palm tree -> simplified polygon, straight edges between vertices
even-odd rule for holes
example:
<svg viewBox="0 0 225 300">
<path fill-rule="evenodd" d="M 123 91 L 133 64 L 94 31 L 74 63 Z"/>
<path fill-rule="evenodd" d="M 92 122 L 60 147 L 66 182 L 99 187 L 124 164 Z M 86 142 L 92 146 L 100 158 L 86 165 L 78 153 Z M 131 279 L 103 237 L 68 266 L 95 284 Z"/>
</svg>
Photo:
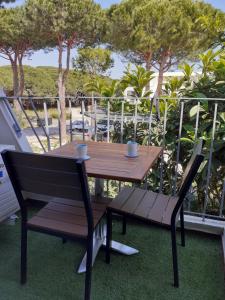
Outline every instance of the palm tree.
<svg viewBox="0 0 225 300">
<path fill-rule="evenodd" d="M 130 71 L 129 65 L 127 69 L 125 72 L 124 78 L 122 79 L 121 84 L 123 86 L 124 90 L 128 87 L 132 87 L 134 89 L 135 95 L 136 97 L 141 98 L 148 98 L 151 93 L 150 89 L 146 91 L 146 87 L 150 84 L 149 83 L 153 78 L 153 76 L 152 76 L 154 72 L 150 71 L 148 71 L 144 68 L 141 66 L 136 66 L 136 70 Z"/>
</svg>

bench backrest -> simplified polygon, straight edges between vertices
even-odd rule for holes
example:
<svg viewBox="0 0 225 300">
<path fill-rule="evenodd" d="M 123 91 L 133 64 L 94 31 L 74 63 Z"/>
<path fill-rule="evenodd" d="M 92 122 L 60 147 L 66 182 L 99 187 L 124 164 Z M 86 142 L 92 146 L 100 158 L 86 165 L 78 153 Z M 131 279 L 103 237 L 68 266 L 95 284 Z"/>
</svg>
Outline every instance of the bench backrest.
<svg viewBox="0 0 225 300">
<path fill-rule="evenodd" d="M 86 171 L 84 161 L 61 157 L 13 151 L 5 151 L 1 154 L 3 159 L 19 203 L 22 212 L 22 214 L 26 206 L 25 201 L 23 196 L 23 192 L 35 193 L 40 195 L 80 201 L 84 202 L 84 204 L 89 225 L 93 225 L 93 219 Z"/>
</svg>

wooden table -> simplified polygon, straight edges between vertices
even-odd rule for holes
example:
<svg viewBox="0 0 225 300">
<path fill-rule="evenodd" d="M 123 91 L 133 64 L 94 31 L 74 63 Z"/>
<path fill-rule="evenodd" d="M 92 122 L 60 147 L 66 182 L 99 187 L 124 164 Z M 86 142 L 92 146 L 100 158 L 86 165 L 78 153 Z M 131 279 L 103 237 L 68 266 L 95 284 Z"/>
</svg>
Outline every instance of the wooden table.
<svg viewBox="0 0 225 300">
<path fill-rule="evenodd" d="M 127 145 L 122 144 L 99 142 L 83 142 L 75 141 L 77 142 L 72 142 L 59 148 L 49 152 L 49 154 L 66 157 L 74 158 L 77 156 L 76 145 L 79 143 L 84 143 L 88 145 L 88 155 L 91 157 L 85 163 L 88 176 L 96 178 L 96 194 L 98 195 L 102 193 L 104 185 L 101 179 L 109 179 L 127 182 L 137 183 L 141 183 L 158 158 L 162 154 L 163 148 L 151 146 L 139 146 L 138 152 L 139 156 L 136 158 L 130 158 L 126 157 L 127 149 Z M 99 224 L 95 231 L 93 243 L 93 264 L 99 250 L 102 245 L 105 245 L 106 239 L 106 225 L 104 221 L 100 224 Z M 127 255 L 137 254 L 139 251 L 126 245 L 113 241 L 112 242 L 112 249 L 118 252 Z M 78 273 L 82 273 L 86 271 L 86 255 L 85 255 L 78 269 Z"/>
<path fill-rule="evenodd" d="M 99 142 L 86 142 L 84 143 L 88 145 L 88 155 L 92 158 L 85 162 L 88 176 L 98 178 L 106 179 L 110 179 L 127 182 L 141 183 L 144 179 L 148 172 L 153 166 L 155 162 L 159 157 L 161 155 L 163 148 L 159 147 L 151 146 L 139 146 L 138 152 L 139 156 L 136 158 L 129 158 L 125 156 L 127 152 L 127 145 L 123 144 Z M 72 142 L 66 145 L 52 151 L 49 153 L 53 154 L 66 157 L 73 157 L 73 158 L 77 156 L 76 148 L 76 144 L 85 142 Z"/>
</svg>

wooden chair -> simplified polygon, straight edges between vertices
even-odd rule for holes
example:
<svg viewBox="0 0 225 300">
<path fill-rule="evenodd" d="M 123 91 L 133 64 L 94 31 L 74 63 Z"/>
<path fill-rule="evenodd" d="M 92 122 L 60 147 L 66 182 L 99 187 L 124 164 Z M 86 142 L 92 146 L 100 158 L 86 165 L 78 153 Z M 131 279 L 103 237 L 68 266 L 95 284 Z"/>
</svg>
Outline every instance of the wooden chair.
<svg viewBox="0 0 225 300">
<path fill-rule="evenodd" d="M 140 220 L 148 224 L 150 223 L 154 223 L 159 225 L 168 227 L 171 231 L 172 251 L 173 262 L 174 282 L 175 287 L 179 286 L 176 238 L 176 226 L 180 214 L 181 237 L 182 246 L 185 246 L 184 221 L 183 202 L 188 191 L 204 157 L 199 154 L 195 154 L 201 149 L 198 145 L 192 157 L 187 166 L 183 176 L 182 183 L 177 196 L 169 196 L 154 192 L 137 188 L 124 188 L 115 199 L 111 202 L 107 208 L 107 230 L 106 253 L 106 262 L 110 264 L 110 249 L 112 237 L 112 214 L 115 213 L 126 218 L 133 218 L 137 220 Z"/>
<path fill-rule="evenodd" d="M 96 226 L 104 215 L 106 210 L 107 202 L 99 201 L 95 200 L 91 201 L 89 191 L 85 166 L 84 162 L 80 160 L 42 155 L 9 151 L 2 152 L 3 159 L 17 197 L 21 210 L 21 284 L 26 283 L 27 273 L 27 231 L 30 230 L 48 234 L 60 237 L 64 240 L 81 238 L 86 240 L 86 247 L 87 255 L 85 285 L 85 294 L 84 299 L 89 300 L 91 293 L 92 249 L 93 251 L 93 233 Z M 27 206 L 23 196 L 23 192 L 35 193 L 47 196 L 53 197 L 51 201 L 34 216 L 28 220 L 27 217 Z"/>
</svg>

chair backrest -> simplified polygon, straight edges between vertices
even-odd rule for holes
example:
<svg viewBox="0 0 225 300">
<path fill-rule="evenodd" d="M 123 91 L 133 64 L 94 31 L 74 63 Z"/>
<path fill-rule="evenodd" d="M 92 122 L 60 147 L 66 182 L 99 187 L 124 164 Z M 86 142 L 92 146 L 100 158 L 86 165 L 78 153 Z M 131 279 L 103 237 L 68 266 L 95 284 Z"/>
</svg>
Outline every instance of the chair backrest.
<svg viewBox="0 0 225 300">
<path fill-rule="evenodd" d="M 203 141 L 204 140 L 200 139 L 195 143 L 193 150 L 192 155 L 185 169 L 184 174 L 183 174 L 181 183 L 180 188 L 178 194 L 179 194 L 182 187 L 190 169 L 197 155 L 200 155 L 202 153 Z"/>
<path fill-rule="evenodd" d="M 35 193 L 47 196 L 80 201 L 84 202 L 89 230 L 93 226 L 93 218 L 86 172 L 84 161 L 61 157 L 36 154 L 12 151 L 2 151 L 2 157 L 17 197 L 22 213 L 26 210 L 26 206 L 23 195 L 23 192 Z"/>
<path fill-rule="evenodd" d="M 203 144 L 203 140 L 201 138 L 195 145 L 192 156 L 187 166 L 183 175 L 181 185 L 178 194 L 178 200 L 176 205 L 173 211 L 171 220 L 175 220 L 179 211 L 182 206 L 187 193 L 190 188 L 193 181 L 198 171 L 201 164 L 204 159 L 204 157 L 201 153 Z"/>
</svg>

